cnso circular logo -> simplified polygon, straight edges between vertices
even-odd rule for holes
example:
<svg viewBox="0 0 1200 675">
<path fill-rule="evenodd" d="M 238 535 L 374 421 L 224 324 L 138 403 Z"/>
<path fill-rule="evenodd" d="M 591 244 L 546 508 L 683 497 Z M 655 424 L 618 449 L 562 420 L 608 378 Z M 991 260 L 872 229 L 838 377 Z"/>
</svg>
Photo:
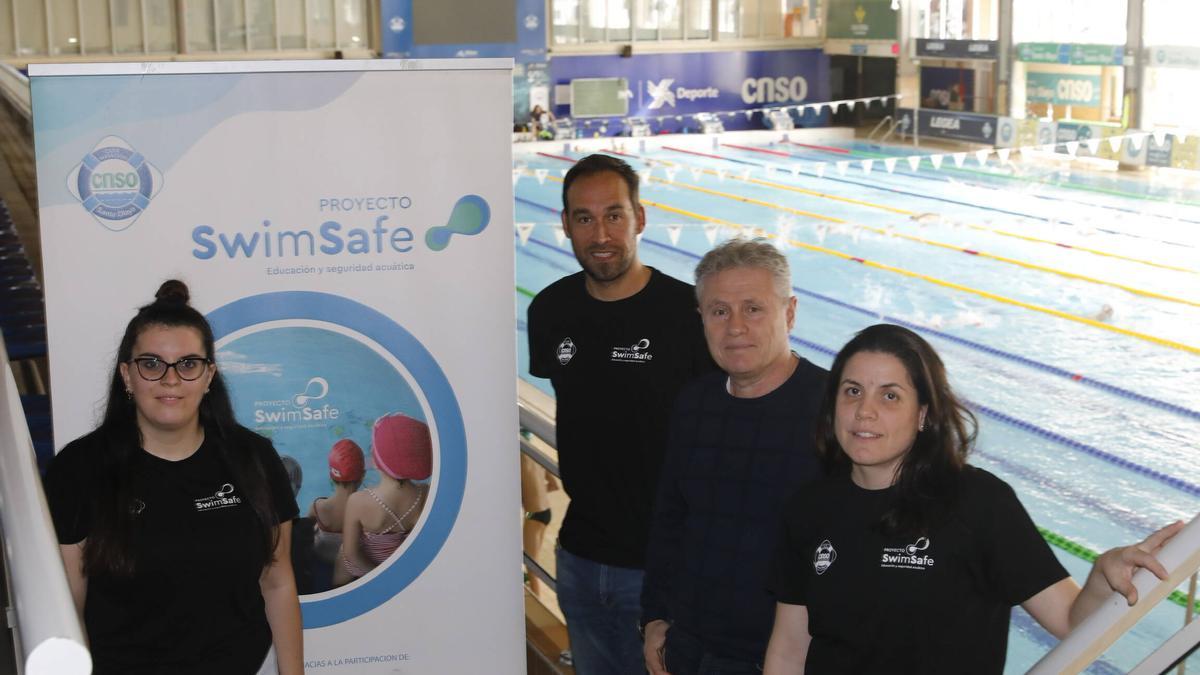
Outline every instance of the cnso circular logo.
<svg viewBox="0 0 1200 675">
<path fill-rule="evenodd" d="M 132 225 L 150 203 L 162 186 L 162 174 L 139 152 L 120 137 L 110 136 L 103 139 L 87 154 L 68 176 L 67 183 L 68 190 L 99 223 L 111 230 L 120 231 Z"/>
</svg>

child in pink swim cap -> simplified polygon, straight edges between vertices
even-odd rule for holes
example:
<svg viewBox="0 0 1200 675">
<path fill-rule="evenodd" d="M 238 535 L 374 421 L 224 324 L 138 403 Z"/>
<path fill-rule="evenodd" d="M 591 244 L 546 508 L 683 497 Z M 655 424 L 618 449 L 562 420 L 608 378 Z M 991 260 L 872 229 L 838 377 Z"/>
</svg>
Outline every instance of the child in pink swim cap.
<svg viewBox="0 0 1200 675">
<path fill-rule="evenodd" d="M 380 473 L 380 484 L 350 495 L 344 519 L 341 563 L 335 571 L 334 584 L 341 585 L 362 576 L 383 562 L 397 550 L 416 525 L 428 496 L 429 485 L 413 482 L 428 480 L 432 473 L 432 443 L 428 424 L 404 414 L 395 413 L 379 418 L 374 425 L 371 451 L 376 467 Z"/>
</svg>

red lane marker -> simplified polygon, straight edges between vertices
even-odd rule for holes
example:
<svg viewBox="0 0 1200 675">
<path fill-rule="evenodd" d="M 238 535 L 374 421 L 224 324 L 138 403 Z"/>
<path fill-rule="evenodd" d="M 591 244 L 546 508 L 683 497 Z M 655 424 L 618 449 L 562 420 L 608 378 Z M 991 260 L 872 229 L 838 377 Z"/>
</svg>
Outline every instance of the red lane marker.
<svg viewBox="0 0 1200 675">
<path fill-rule="evenodd" d="M 864 265 L 866 261 L 864 259 L 856 257 L 851 257 L 850 260 L 860 263 L 864 263 Z"/>
<path fill-rule="evenodd" d="M 728 158 L 717 155 L 711 154 L 669 146 L 663 146 L 663 149 L 699 156 L 723 160 Z"/>
<path fill-rule="evenodd" d="M 977 251 L 969 249 L 962 249 L 963 252 L 973 255 L 980 255 Z"/>
<path fill-rule="evenodd" d="M 827 146 L 815 145 L 801 143 L 789 140 L 788 143 L 802 147 L 843 154 L 851 154 L 851 151 L 846 149 Z"/>
<path fill-rule="evenodd" d="M 1071 379 L 1075 381 L 1081 381 L 1083 378 L 1083 376 L 1079 374 L 1071 374 Z"/>
<path fill-rule="evenodd" d="M 1075 247 L 1071 245 L 1055 242 L 1055 245 L 1061 247 L 1070 249 Z"/>
<path fill-rule="evenodd" d="M 540 151 L 535 154 L 542 156 L 569 162 L 574 163 L 578 161 L 568 157 L 541 152 Z"/>
<path fill-rule="evenodd" d="M 736 149 L 769 154 L 786 157 L 791 157 L 790 153 L 761 148 L 731 144 L 721 143 L 722 146 Z"/>
</svg>

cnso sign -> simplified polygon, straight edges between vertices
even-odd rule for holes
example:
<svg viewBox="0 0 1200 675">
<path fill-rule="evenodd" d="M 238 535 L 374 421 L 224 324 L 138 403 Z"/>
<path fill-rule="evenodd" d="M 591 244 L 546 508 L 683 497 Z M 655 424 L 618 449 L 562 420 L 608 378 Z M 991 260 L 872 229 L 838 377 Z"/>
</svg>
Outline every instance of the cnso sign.
<svg viewBox="0 0 1200 675">
<path fill-rule="evenodd" d="M 786 77 L 778 77 L 746 78 L 743 82 L 741 88 L 742 101 L 747 104 L 798 102 L 804 101 L 808 95 L 808 81 L 802 76 L 797 75 L 790 78 Z"/>
</svg>

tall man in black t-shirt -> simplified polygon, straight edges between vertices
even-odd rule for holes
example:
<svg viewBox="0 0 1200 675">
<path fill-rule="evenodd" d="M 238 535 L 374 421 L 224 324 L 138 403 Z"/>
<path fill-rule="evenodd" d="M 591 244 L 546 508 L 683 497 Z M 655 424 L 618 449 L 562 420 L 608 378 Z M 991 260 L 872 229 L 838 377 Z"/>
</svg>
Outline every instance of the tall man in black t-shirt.
<svg viewBox="0 0 1200 675">
<path fill-rule="evenodd" d="M 670 421 L 667 454 L 663 464 L 648 552 L 643 596 L 644 664 L 651 673 L 749 675 L 760 672 L 771 628 L 775 602 L 767 590 L 767 575 L 786 501 L 797 488 L 820 474 L 812 432 L 827 372 L 790 351 L 789 338 L 796 310 L 787 260 L 770 243 L 735 239 L 711 250 L 697 266 L 695 276 L 707 345 L 721 370 L 695 379 L 680 392 Z"/>
<path fill-rule="evenodd" d="M 642 671 L 642 644 L 637 633 L 644 562 L 653 497 L 664 452 L 668 412 L 681 385 L 695 375 L 714 368 L 705 346 L 692 287 L 639 262 L 636 238 L 645 228 L 645 213 L 638 200 L 638 175 L 624 162 L 608 155 L 592 155 L 578 162 L 564 178 L 562 224 L 583 271 L 558 280 L 539 293 L 527 312 L 531 374 L 551 379 L 557 398 L 557 440 L 563 486 L 571 500 L 559 536 L 557 559 L 557 597 L 566 618 L 576 672 L 582 675 L 629 675 Z"/>
</svg>

